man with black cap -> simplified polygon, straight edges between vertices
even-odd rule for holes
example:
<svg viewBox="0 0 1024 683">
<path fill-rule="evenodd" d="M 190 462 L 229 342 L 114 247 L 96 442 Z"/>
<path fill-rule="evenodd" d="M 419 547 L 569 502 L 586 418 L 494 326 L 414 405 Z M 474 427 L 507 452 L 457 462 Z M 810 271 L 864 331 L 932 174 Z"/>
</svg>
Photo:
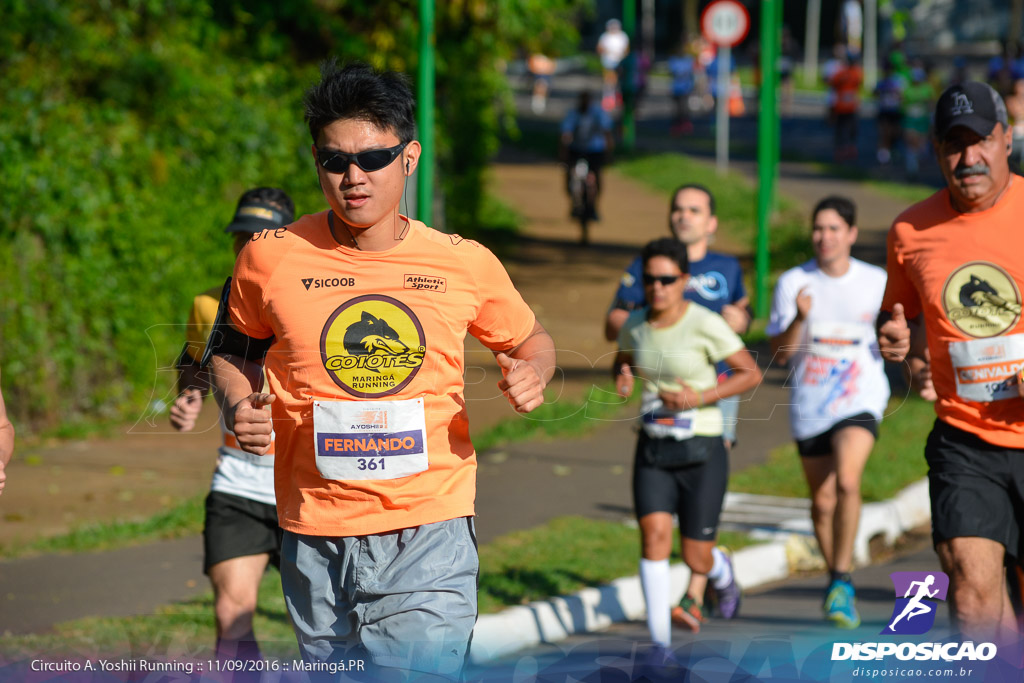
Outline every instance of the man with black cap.
<svg viewBox="0 0 1024 683">
<path fill-rule="evenodd" d="M 1024 281 L 1024 232 L 1019 225 L 1024 212 L 1024 183 L 1010 172 L 1008 158 L 1013 145 L 1004 102 L 992 88 L 977 81 L 948 87 L 936 104 L 933 142 L 947 187 L 901 213 L 888 234 L 888 280 L 878 321 L 880 350 L 890 360 L 930 359 L 937 417 L 924 452 L 928 462 L 934 544 L 944 571 L 949 575 L 952 612 L 963 632 L 974 639 L 1005 641 L 1017 635 L 1004 578 L 1005 557 L 1024 559 L 1024 518 L 1024 386 L 1024 323 L 1020 314 Z"/>
<path fill-rule="evenodd" d="M 259 660 L 260 656 L 252 625 L 260 581 L 269 562 L 278 567 L 281 533 L 277 518 L 273 474 L 274 456 L 255 456 L 240 449 L 236 437 L 220 420 L 223 439 L 209 494 L 205 500 L 204 547 L 204 571 L 210 578 L 215 594 L 214 606 L 217 635 L 217 657 L 223 659 Z M 179 431 L 190 431 L 195 425 L 204 398 L 210 387 L 209 376 L 199 368 L 215 319 L 223 285 L 219 285 L 195 297 L 186 332 L 187 341 L 178 362 L 180 392 L 170 411 L 171 425 Z M 256 233 L 280 229 L 293 221 L 294 203 L 282 189 L 260 187 L 245 192 L 240 198 L 234 218 L 224 231 L 233 236 L 235 257 Z"/>
</svg>

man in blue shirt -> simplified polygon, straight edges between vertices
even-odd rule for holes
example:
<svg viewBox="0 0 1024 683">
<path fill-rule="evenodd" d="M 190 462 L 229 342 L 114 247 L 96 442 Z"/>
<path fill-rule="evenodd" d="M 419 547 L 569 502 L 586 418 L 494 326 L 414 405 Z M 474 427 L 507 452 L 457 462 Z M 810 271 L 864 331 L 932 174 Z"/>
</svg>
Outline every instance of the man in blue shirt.
<svg viewBox="0 0 1024 683">
<path fill-rule="evenodd" d="M 720 314 L 737 334 L 744 334 L 751 323 L 748 308 L 749 299 L 745 291 L 740 264 L 737 258 L 708 250 L 709 243 L 718 226 L 713 195 L 705 186 L 688 182 L 674 191 L 669 218 L 669 227 L 673 235 L 687 246 L 691 275 L 684 297 Z M 627 268 L 622 277 L 606 319 L 605 336 L 610 341 L 614 341 L 630 312 L 647 305 L 642 282 L 642 263 L 638 256 Z M 735 443 L 738 399 L 727 399 L 718 403 L 723 415 L 725 430 L 723 436 L 728 447 Z"/>
</svg>

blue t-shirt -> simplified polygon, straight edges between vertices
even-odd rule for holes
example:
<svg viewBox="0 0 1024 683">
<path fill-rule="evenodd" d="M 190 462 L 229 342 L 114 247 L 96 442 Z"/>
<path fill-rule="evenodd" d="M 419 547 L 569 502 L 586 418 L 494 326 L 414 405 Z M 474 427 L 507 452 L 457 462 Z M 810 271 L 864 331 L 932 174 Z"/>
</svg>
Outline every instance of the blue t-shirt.
<svg viewBox="0 0 1024 683">
<path fill-rule="evenodd" d="M 576 109 L 571 110 L 561 124 L 561 133 L 571 133 L 573 138 L 569 148 L 573 151 L 579 153 L 602 153 L 606 151 L 607 142 L 605 133 L 613 130 L 614 123 L 609 115 L 597 104 L 593 104 L 583 115 Z"/>
<path fill-rule="evenodd" d="M 720 314 L 725 304 L 732 304 L 746 297 L 741 267 L 736 257 L 709 251 L 702 260 L 689 263 L 690 278 L 683 297 Z M 642 280 L 643 268 L 642 259 L 638 256 L 627 268 L 621 277 L 611 308 L 632 311 L 643 307 L 647 304 Z M 728 367 L 723 361 L 715 365 L 719 373 L 728 372 Z"/>
<path fill-rule="evenodd" d="M 669 59 L 668 67 L 672 77 L 672 92 L 673 96 L 677 96 L 688 95 L 693 89 L 695 76 L 694 71 L 694 57 L 687 55 L 675 56 Z"/>
<path fill-rule="evenodd" d="M 686 299 L 694 301 L 719 314 L 725 304 L 731 304 L 746 297 L 741 267 L 736 257 L 709 251 L 702 260 L 691 262 L 689 268 L 691 277 L 683 294 Z M 627 268 L 622 276 L 611 307 L 631 311 L 644 307 L 646 300 L 642 280 L 643 267 L 641 258 L 637 257 Z"/>
</svg>

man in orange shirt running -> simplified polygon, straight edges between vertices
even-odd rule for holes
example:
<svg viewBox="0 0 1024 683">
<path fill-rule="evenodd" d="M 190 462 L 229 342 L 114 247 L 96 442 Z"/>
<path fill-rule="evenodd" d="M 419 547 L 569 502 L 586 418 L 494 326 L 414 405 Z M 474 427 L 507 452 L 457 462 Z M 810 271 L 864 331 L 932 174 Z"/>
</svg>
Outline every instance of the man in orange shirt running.
<svg viewBox="0 0 1024 683">
<path fill-rule="evenodd" d="M 553 342 L 514 287 L 497 257 L 476 242 L 435 231 L 398 213 L 406 183 L 419 161 L 420 145 L 415 139 L 414 100 L 404 77 L 356 64 L 341 68 L 329 61 L 306 97 L 306 117 L 313 140 L 312 156 L 329 210 L 306 216 L 283 230 L 257 233 L 238 258 L 212 367 L 226 423 L 244 450 L 262 455 L 275 432 L 275 484 L 280 523 L 284 531 L 280 572 L 288 608 L 304 659 L 317 667 L 363 661 L 374 668 L 370 680 L 391 680 L 407 671 L 454 680 L 459 678 L 476 618 L 478 561 L 473 523 L 477 462 L 469 434 L 463 389 L 464 341 L 467 331 L 493 351 L 505 377 L 498 384 L 517 412 L 528 413 L 540 405 L 555 363 Z M 270 393 L 258 392 L 264 364 Z"/>
<path fill-rule="evenodd" d="M 1023 559 L 1024 547 L 1020 515 L 1024 498 L 1024 408 L 1021 369 L 1024 364 L 1024 325 L 1021 308 L 1024 279 L 1024 233 L 1019 228 L 1024 211 L 1024 181 L 1010 173 L 1011 133 L 1003 100 L 987 84 L 969 82 L 950 87 L 940 96 L 935 109 L 935 149 L 948 187 L 906 210 L 895 221 L 888 235 L 888 278 L 879 319 L 879 344 L 884 356 L 894 361 L 930 357 L 937 419 L 926 445 L 933 524 L 933 539 L 943 570 L 949 575 L 953 613 L 963 633 L 974 639 L 1007 641 L 1016 637 L 1015 623 L 1004 580 L 1004 558 Z"/>
</svg>

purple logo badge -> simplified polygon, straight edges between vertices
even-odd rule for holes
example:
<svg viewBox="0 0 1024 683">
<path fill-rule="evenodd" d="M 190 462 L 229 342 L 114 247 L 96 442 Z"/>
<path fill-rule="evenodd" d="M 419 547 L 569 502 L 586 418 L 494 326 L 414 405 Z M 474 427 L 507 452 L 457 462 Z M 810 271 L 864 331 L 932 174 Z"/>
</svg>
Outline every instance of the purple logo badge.
<svg viewBox="0 0 1024 683">
<path fill-rule="evenodd" d="M 890 621 L 880 634 L 919 635 L 925 633 L 933 627 L 938 606 L 936 601 L 945 601 L 949 584 L 948 576 L 942 572 L 935 572 L 895 572 L 890 575 L 894 585 L 896 600 Z"/>
</svg>

